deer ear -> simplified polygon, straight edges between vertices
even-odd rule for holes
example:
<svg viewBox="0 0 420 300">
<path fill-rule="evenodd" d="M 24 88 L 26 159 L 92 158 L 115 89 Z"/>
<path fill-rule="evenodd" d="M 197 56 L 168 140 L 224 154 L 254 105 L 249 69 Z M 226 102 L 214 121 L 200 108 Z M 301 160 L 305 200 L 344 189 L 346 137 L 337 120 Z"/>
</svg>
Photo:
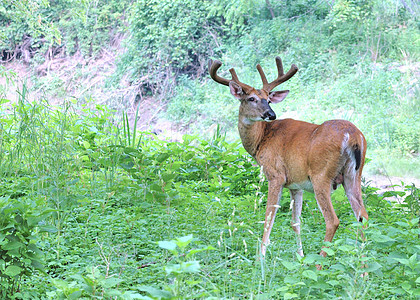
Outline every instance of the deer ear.
<svg viewBox="0 0 420 300">
<path fill-rule="evenodd" d="M 288 95 L 289 91 L 290 90 L 285 90 L 281 91 L 275 91 L 270 93 L 269 96 L 269 100 L 273 103 L 278 103 L 284 100 L 287 95 Z"/>
<path fill-rule="evenodd" d="M 238 99 L 242 99 L 241 98 L 244 94 L 244 93 L 240 85 L 239 85 L 235 82 L 234 81 L 230 81 L 229 84 L 230 91 L 233 96 Z"/>
</svg>

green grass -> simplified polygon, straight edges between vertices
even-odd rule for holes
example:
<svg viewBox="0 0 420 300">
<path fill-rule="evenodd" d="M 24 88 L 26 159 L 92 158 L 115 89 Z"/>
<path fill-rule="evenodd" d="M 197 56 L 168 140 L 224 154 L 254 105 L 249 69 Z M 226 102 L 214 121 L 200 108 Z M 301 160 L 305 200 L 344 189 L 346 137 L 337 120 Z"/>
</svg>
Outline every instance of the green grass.
<svg viewBox="0 0 420 300">
<path fill-rule="evenodd" d="M 372 174 L 378 174 L 388 176 L 392 175 L 392 176 L 420 178 L 420 160 L 418 154 L 403 153 L 399 151 L 394 151 L 387 149 L 379 150 L 381 149 L 375 149 L 371 151 L 369 157 L 373 160 L 368 164 L 366 166 L 366 171 Z"/>
<path fill-rule="evenodd" d="M 252 299 L 326 299 L 387 299 L 398 298 L 415 299 L 419 294 L 419 189 L 410 186 L 401 194 L 407 201 L 401 205 L 389 202 L 372 187 L 364 186 L 364 199 L 370 218 L 365 242 L 356 240 L 360 224 L 356 223 L 349 204 L 341 188 L 333 194 L 333 202 L 341 222 L 338 232 L 328 251 L 330 255 L 325 259 L 318 255 L 323 243 L 324 221 L 312 194 L 305 194 L 302 235 L 306 255 L 304 259 L 295 255 L 295 237 L 290 225 L 289 196 L 285 190 L 273 231 L 267 257 L 261 260 L 259 250 L 267 189 L 266 181 L 239 142 L 227 142 L 219 129 L 212 139 L 203 140 L 196 136 L 185 136 L 184 142 L 164 142 L 155 139 L 153 135 L 129 130 L 127 125 L 115 126 L 111 112 L 101 105 L 92 110 L 69 103 L 63 107 L 53 109 L 45 103 L 27 103 L 24 97 L 12 109 L 12 114 L 2 111 L 1 168 L 0 253 L 0 285 L 2 298 L 21 299 L 196 299 Z M 316 263 L 324 265 L 322 272 L 315 269 Z M 360 277 L 367 270 L 369 277 Z"/>
</svg>

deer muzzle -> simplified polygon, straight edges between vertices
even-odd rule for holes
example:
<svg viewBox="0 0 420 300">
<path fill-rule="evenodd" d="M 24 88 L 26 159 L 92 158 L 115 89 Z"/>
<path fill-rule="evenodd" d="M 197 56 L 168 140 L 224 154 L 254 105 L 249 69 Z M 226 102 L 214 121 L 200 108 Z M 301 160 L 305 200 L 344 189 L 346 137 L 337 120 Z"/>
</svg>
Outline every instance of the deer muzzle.
<svg viewBox="0 0 420 300">
<path fill-rule="evenodd" d="M 268 121 L 272 121 L 276 119 L 276 115 L 274 111 L 273 111 L 269 105 L 267 100 L 266 99 L 262 99 L 261 101 L 261 105 L 263 106 L 264 111 L 261 117 L 263 120 Z"/>
<path fill-rule="evenodd" d="M 270 109 L 270 110 L 265 111 L 262 117 L 263 120 L 269 120 L 271 121 L 276 119 L 276 115 L 275 112 Z"/>
</svg>

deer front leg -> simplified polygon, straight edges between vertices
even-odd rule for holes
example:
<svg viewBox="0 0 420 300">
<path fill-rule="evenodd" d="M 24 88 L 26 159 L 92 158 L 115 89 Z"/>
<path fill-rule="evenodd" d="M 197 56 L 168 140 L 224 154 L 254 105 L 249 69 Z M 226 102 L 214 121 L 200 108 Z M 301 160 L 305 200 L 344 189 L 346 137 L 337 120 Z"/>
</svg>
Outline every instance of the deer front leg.
<svg viewBox="0 0 420 300">
<path fill-rule="evenodd" d="M 264 257 L 266 253 L 266 248 L 269 244 L 269 237 L 274 223 L 275 217 L 277 211 L 279 206 L 278 204 L 281 198 L 282 191 L 284 180 L 274 179 L 268 181 L 268 194 L 266 210 L 264 226 L 264 230 L 261 247 L 261 253 Z"/>
<path fill-rule="evenodd" d="M 300 256 L 304 256 L 301 238 L 300 233 L 300 218 L 302 209 L 303 191 L 301 190 L 290 190 L 291 198 L 292 204 L 291 202 L 292 210 L 292 224 L 291 224 L 293 229 L 296 234 L 297 248 L 298 246 L 297 252 Z"/>
</svg>

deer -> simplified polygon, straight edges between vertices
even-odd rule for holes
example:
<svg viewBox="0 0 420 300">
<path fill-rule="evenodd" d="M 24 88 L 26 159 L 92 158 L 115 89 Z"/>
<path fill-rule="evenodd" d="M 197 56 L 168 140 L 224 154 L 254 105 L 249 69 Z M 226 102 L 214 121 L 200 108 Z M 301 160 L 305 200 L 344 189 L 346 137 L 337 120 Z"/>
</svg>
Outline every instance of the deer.
<svg viewBox="0 0 420 300">
<path fill-rule="evenodd" d="M 366 139 L 360 130 L 351 122 L 344 120 L 332 120 L 326 121 L 320 125 L 292 119 L 277 119 L 276 114 L 269 105 L 280 103 L 289 94 L 289 90 L 271 91 L 276 87 L 293 77 L 299 69 L 294 63 L 285 75 L 280 57 L 275 57 L 278 75 L 274 81 L 268 82 L 265 74 L 259 63 L 256 67 L 262 80 L 263 89 L 257 89 L 239 81 L 238 77 L 234 69 L 230 69 L 231 79 L 222 78 L 216 73 L 222 64 L 219 60 L 209 61 L 209 74 L 214 81 L 222 85 L 228 86 L 233 97 L 240 101 L 238 121 L 238 129 L 240 138 L 245 149 L 256 161 L 261 167 L 268 182 L 268 191 L 263 234 L 261 244 L 261 256 L 265 257 L 267 248 L 270 242 L 270 235 L 281 198 L 283 188 L 288 188 L 291 196 L 292 219 L 291 225 L 296 236 L 297 252 L 300 256 L 304 256 L 301 237 L 301 224 L 300 220 L 302 209 L 303 191 L 311 192 L 315 194 L 316 201 L 325 221 L 326 231 L 324 241 L 331 242 L 340 223 L 331 201 L 331 194 L 339 185 L 343 185 L 345 192 L 355 216 L 358 221 L 368 220 L 368 215 L 363 203 L 361 188 L 361 181 L 367 146 Z M 322 246 L 320 253 L 324 258 L 327 254 Z M 318 270 L 322 267 L 317 265 Z"/>
</svg>

